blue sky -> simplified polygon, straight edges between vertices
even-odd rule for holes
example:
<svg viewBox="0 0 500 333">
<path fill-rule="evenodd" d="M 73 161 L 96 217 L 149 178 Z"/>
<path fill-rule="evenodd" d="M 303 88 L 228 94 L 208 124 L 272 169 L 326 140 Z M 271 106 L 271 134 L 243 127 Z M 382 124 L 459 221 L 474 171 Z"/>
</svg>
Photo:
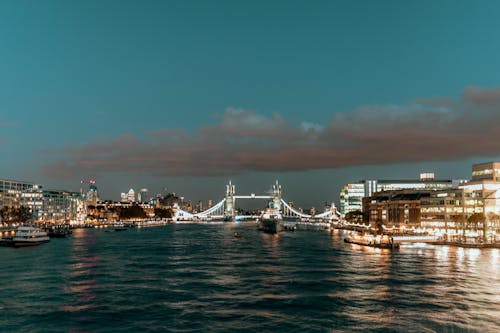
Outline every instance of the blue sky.
<svg viewBox="0 0 500 333">
<path fill-rule="evenodd" d="M 421 117 L 436 117 L 447 126 L 431 127 L 446 137 L 449 127 L 474 122 L 475 132 L 461 131 L 463 137 L 476 140 L 479 132 L 494 136 L 499 104 L 476 103 L 481 98 L 497 100 L 500 66 L 498 2 L 492 1 L 91 1 L 1 1 L 0 6 L 0 152 L 3 157 L 0 166 L 0 178 L 32 180 L 53 188 L 78 189 L 80 178 L 95 177 L 104 197 L 115 199 L 129 188 L 148 187 L 154 192 L 166 187 L 194 200 L 221 197 L 224 183 L 230 178 L 240 183 L 241 191 L 264 191 L 279 177 L 292 199 L 310 206 L 337 199 L 341 184 L 365 178 L 414 178 L 421 169 L 435 171 L 441 177 L 469 178 L 471 162 L 497 159 L 500 154 L 495 146 L 441 154 L 443 146 L 433 152 L 420 154 L 424 145 L 414 148 L 412 142 L 425 139 L 429 146 L 439 146 L 440 136 L 431 140 Z M 405 130 L 388 138 L 378 136 L 397 128 L 409 128 L 417 120 L 419 132 L 397 150 L 398 135 L 405 137 Z M 378 129 L 362 140 L 338 133 L 351 126 L 363 134 L 373 126 Z M 400 153 L 384 158 L 374 156 L 394 149 Z M 458 140 L 458 132 L 450 131 L 448 145 Z M 294 158 L 292 148 L 287 141 L 299 147 Z M 340 151 L 338 160 L 328 152 Z M 151 160 L 153 155 L 171 157 Z M 289 132 L 303 133 L 291 138 Z M 452 115 L 463 112 L 458 120 Z"/>
</svg>

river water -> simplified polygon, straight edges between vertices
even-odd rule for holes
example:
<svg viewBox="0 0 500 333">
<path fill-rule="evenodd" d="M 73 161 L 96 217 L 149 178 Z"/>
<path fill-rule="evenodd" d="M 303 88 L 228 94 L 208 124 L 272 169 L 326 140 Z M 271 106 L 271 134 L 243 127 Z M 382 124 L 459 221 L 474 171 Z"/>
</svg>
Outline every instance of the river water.
<svg viewBox="0 0 500 333">
<path fill-rule="evenodd" d="M 53 239 L 50 243 L 32 248 L 0 248 L 0 331 L 31 332 L 361 332 L 500 332 L 500 249 L 467 249 L 419 244 L 404 246 L 395 251 L 367 248 L 342 242 L 342 231 L 306 230 L 270 235 L 259 232 L 254 224 L 222 224 L 216 225 L 176 224 L 163 227 L 138 229 L 121 232 L 108 232 L 92 229 L 78 229 L 70 239 Z M 242 238 L 234 238 L 234 232 L 242 233 Z"/>
</svg>

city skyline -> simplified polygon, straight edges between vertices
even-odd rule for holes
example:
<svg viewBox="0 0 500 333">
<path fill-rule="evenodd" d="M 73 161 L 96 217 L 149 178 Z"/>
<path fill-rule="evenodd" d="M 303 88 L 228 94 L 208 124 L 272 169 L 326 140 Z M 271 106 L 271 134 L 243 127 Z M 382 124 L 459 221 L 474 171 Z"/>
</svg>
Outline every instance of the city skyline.
<svg viewBox="0 0 500 333">
<path fill-rule="evenodd" d="M 420 172 L 431 171 L 438 177 L 468 179 L 472 163 L 498 160 L 500 92 L 496 70 L 500 48 L 495 44 L 498 3 L 483 1 L 480 7 L 469 3 L 444 1 L 430 6 L 419 3 L 366 2 L 352 3 L 317 2 L 313 7 L 303 2 L 244 3 L 220 2 L 218 6 L 196 2 L 160 2 L 143 6 L 133 2 L 110 3 L 49 1 L 44 3 L 7 1 L 0 5 L 0 37 L 2 44 L 0 91 L 0 151 L 6 158 L 0 167 L 0 178 L 24 180 L 67 190 L 79 190 L 81 179 L 95 178 L 103 197 L 118 200 L 120 192 L 147 187 L 153 194 L 165 188 L 196 200 L 217 199 L 229 178 L 245 193 L 262 193 L 277 179 L 285 186 L 287 198 L 311 207 L 330 200 L 338 203 L 338 190 L 347 183 L 364 179 L 417 178 Z"/>
</svg>

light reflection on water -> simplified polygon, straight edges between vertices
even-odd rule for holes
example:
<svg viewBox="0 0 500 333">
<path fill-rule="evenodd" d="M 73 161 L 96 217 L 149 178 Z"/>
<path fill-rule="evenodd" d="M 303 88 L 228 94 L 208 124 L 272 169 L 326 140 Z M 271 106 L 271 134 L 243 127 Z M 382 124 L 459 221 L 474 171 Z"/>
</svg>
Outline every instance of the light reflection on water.
<svg viewBox="0 0 500 333">
<path fill-rule="evenodd" d="M 255 224 L 200 225 L 190 224 L 107 233 L 102 230 L 76 230 L 72 238 L 56 240 L 37 248 L 23 249 L 0 248 L 4 262 L 0 277 L 3 282 L 0 286 L 0 327 L 7 331 L 114 332 L 121 331 L 247 331 L 400 331 L 492 332 L 499 331 L 500 305 L 500 254 L 498 249 L 469 249 L 421 244 L 405 245 L 394 251 L 343 243 L 344 232 L 336 230 L 299 231 L 272 235 L 257 232 Z M 234 232 L 242 233 L 242 238 L 234 238 Z"/>
</svg>

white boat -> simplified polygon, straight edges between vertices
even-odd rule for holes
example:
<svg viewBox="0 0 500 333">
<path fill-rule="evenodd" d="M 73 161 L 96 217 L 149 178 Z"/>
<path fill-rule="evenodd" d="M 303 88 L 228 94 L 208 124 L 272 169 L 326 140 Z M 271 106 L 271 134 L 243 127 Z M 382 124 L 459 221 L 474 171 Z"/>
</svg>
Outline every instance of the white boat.
<svg viewBox="0 0 500 333">
<path fill-rule="evenodd" d="M 265 232 L 270 233 L 280 233 L 283 229 L 283 221 L 282 214 L 277 210 L 268 208 L 261 216 L 259 220 L 259 229 Z"/>
<path fill-rule="evenodd" d="M 27 226 L 19 226 L 16 232 L 12 239 L 12 245 L 15 247 L 29 246 L 33 246 L 50 241 L 47 232 L 35 227 Z"/>
</svg>

